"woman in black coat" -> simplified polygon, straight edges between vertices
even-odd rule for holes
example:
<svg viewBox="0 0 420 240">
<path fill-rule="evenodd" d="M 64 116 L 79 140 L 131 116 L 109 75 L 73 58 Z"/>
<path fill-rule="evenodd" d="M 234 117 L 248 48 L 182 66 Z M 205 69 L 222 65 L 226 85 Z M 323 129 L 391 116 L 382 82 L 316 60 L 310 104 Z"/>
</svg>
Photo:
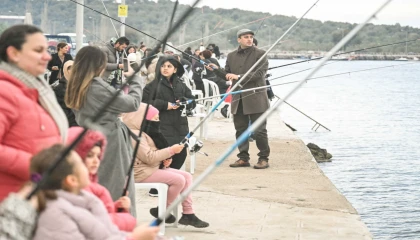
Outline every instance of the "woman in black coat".
<svg viewBox="0 0 420 240">
<path fill-rule="evenodd" d="M 144 88 L 142 100 L 143 102 L 151 104 L 159 110 L 160 114 L 160 128 L 162 133 L 170 145 L 176 144 L 181 142 L 189 132 L 188 121 L 186 116 L 181 116 L 184 106 L 180 106 L 176 105 L 176 102 L 182 102 L 188 99 L 194 99 L 190 89 L 184 84 L 180 78 L 184 73 L 184 69 L 181 63 L 172 56 L 160 57 L 157 64 L 156 71 L 155 80 L 150 83 Z M 187 155 L 187 151 L 185 147 L 180 153 L 173 156 L 172 159 L 171 168 L 180 169 L 184 163 Z M 187 109 L 195 109 L 195 101 L 187 105 Z"/>
<path fill-rule="evenodd" d="M 57 53 L 51 54 L 52 58 L 49 62 L 47 67 L 51 72 L 51 74 L 49 80 L 49 84 L 53 83 L 57 80 L 62 78 L 63 76 L 63 69 L 64 63 L 68 61 L 69 60 L 73 60 L 72 56 L 69 54 L 67 54 L 69 47 L 67 43 L 61 42 L 57 44 Z"/>
<path fill-rule="evenodd" d="M 62 78 L 58 79 L 59 83 L 57 86 L 53 87 L 53 90 L 56 96 L 56 98 L 59 104 L 65 113 L 68 120 L 69 127 L 78 126 L 77 122 L 76 122 L 74 113 L 71 109 L 67 107 L 64 100 L 67 87 L 67 79 L 69 79 L 70 75 L 71 68 L 73 64 L 73 60 L 68 60 L 63 66 L 63 74 L 64 74 Z"/>
</svg>

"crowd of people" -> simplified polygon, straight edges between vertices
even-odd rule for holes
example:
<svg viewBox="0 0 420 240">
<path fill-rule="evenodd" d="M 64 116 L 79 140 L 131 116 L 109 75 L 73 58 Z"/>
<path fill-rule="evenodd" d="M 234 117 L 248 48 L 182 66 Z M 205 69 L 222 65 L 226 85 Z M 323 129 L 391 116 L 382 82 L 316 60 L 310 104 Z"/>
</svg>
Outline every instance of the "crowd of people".
<svg viewBox="0 0 420 240">
<path fill-rule="evenodd" d="M 0 36 L 0 180 L 0 239 L 141 239 L 156 239 L 158 227 L 137 226 L 134 183 L 160 182 L 168 185 L 167 207 L 191 185 L 193 180 L 191 174 L 180 170 L 187 156 L 187 149 L 181 142 L 189 132 L 187 117 L 181 113 L 185 108 L 194 109 L 196 105 L 192 92 L 185 81 L 190 81 L 188 75 L 191 70 L 196 89 L 201 89 L 200 81 L 205 78 L 216 83 L 223 94 L 229 86 L 236 83 L 241 77 L 265 52 L 252 45 L 253 31 L 246 29 L 238 32 L 239 49 L 228 55 L 226 65 L 223 70 L 217 60 L 220 55 L 218 47 L 213 43 L 201 52 L 198 48 L 193 54 L 190 47 L 180 56 L 169 49 L 156 54 L 142 43 L 137 48 L 125 37 L 121 37 L 101 47 L 85 46 L 79 50 L 74 60 L 67 54 L 68 44 L 58 45 L 58 52 L 52 56 L 47 52 L 47 42 L 41 30 L 31 25 L 15 25 L 5 30 Z M 231 105 L 237 137 L 269 107 L 266 91 L 260 91 L 252 96 L 245 94 L 234 95 Z M 198 218 L 193 208 L 192 193 L 182 201 L 182 217 L 178 220 L 172 214 L 167 217 L 166 222 L 202 228 L 210 227 L 208 223 Z M 258 163 L 253 167 L 259 169 L 267 168 L 269 152 L 267 133 L 264 125 L 255 132 L 257 145 L 260 150 Z M 244 84 L 244 89 L 264 85 L 268 63 L 266 58 Z M 58 155 L 84 132 L 84 128 L 89 128 L 74 149 L 46 176 L 51 166 L 55 164 Z M 239 147 L 238 159 L 231 167 L 249 167 L 248 141 Z M 37 183 L 41 183 L 37 192 L 30 200 L 24 199 Z M 139 144 L 133 171 L 129 171 L 135 145 Z M 150 208 L 150 213 L 153 217 L 158 218 L 158 207 Z M 52 73 L 48 80 L 42 77 L 47 67 Z M 102 109 L 104 102 L 116 96 L 106 109 Z M 121 88 L 130 76 L 131 81 L 128 87 Z M 132 174 L 130 183 L 125 182 L 127 173 Z M 92 120 L 99 113 L 101 117 L 92 125 Z M 141 142 L 131 136 L 141 134 Z M 126 184 L 127 194 L 121 195 Z M 179 104 L 187 100 L 193 100 L 188 104 Z M 156 195 L 152 188 L 150 195 Z M 252 59 L 243 62 L 239 59 Z"/>
</svg>

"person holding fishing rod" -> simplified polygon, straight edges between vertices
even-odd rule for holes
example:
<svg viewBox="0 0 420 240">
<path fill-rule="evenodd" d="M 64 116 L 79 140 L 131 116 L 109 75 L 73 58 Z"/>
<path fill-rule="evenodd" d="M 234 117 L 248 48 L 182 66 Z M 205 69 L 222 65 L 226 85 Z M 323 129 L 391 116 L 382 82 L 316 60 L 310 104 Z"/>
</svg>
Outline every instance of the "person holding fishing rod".
<svg viewBox="0 0 420 240">
<path fill-rule="evenodd" d="M 264 55 L 265 51 L 257 48 L 253 45 L 254 31 L 247 29 L 242 29 L 237 32 L 237 38 L 239 45 L 238 49 L 228 54 L 224 71 L 220 71 L 216 65 L 212 64 L 206 69 L 214 72 L 228 81 L 232 81 L 232 85 L 235 85 L 238 80 Z M 231 111 L 233 118 L 237 139 L 248 128 L 249 122 L 254 123 L 270 106 L 266 89 L 249 92 L 232 95 Z M 254 169 L 264 169 L 270 167 L 268 162 L 270 151 L 268 140 L 266 125 L 266 121 L 254 132 L 257 148 L 259 149 L 258 158 L 258 163 L 254 165 Z M 242 86 L 242 90 L 266 85 L 265 78 L 268 67 L 268 61 L 265 56 L 265 60 L 257 66 L 255 71 L 250 73 Z M 237 154 L 238 160 L 229 166 L 234 168 L 239 167 L 250 167 L 249 142 L 246 141 L 238 146 L 239 154 Z"/>
<path fill-rule="evenodd" d="M 159 110 L 160 114 L 160 125 L 162 133 L 170 145 L 177 144 L 181 142 L 189 131 L 188 121 L 186 116 L 182 116 L 182 111 L 184 107 L 187 107 L 187 111 L 195 108 L 195 101 L 194 101 L 186 106 L 181 106 L 176 103 L 181 102 L 187 99 L 195 99 L 191 91 L 180 78 L 182 77 L 185 71 L 181 63 L 172 56 L 165 56 L 160 58 L 159 58 L 156 69 L 155 80 L 148 84 L 144 89 L 142 101 L 151 104 Z M 173 156 L 172 159 L 171 168 L 180 169 L 184 163 L 187 156 L 187 151 L 185 147 L 181 152 Z"/>
<path fill-rule="evenodd" d="M 130 43 L 129 39 L 125 37 L 120 37 L 114 42 L 111 41 L 100 49 L 106 54 L 107 58 L 106 70 L 104 72 L 102 78 L 110 83 L 114 87 L 118 87 L 118 85 L 121 85 L 120 74 L 117 72 L 122 70 L 123 68 L 122 56 L 122 52 L 127 48 Z"/>
<path fill-rule="evenodd" d="M 132 154 L 131 142 L 129 138 L 129 130 L 121 121 L 119 117 L 122 113 L 136 111 L 140 105 L 142 94 L 141 78 L 137 75 L 133 77 L 133 81 L 127 94 L 119 92 L 114 102 L 103 112 L 103 116 L 97 123 L 107 138 L 109 144 L 105 151 L 103 160 L 98 171 L 99 183 L 109 190 L 114 201 L 118 200 L 121 196 L 121 189 L 124 185 L 125 181 L 126 172 L 130 165 L 130 161 Z M 92 46 L 87 46 L 80 49 L 76 56 L 69 81 L 65 97 L 65 104 L 74 111 L 77 123 L 81 126 L 88 126 L 92 115 L 99 110 L 103 102 L 111 98 L 117 90 L 108 84 L 101 76 L 105 70 L 107 65 L 107 58 L 104 52 L 100 48 Z M 129 195 L 132 205 L 130 210 L 132 215 L 135 216 L 135 200 L 134 181 L 132 177 L 129 183 Z M 129 70 L 126 74 L 131 76 L 134 72 L 130 65 L 128 65 Z"/>
<path fill-rule="evenodd" d="M 122 118 L 125 124 L 137 135 L 140 131 L 144 115 L 146 120 L 145 120 L 140 144 L 138 149 L 134 166 L 134 176 L 136 182 L 145 183 L 163 183 L 168 184 L 167 207 L 184 191 L 192 184 L 193 179 L 191 174 L 187 172 L 169 167 L 172 161 L 172 157 L 184 150 L 184 145 L 177 143 L 170 145 L 160 130 L 159 110 L 149 104 L 146 114 L 147 104 L 142 103 L 138 111 L 124 114 Z M 187 198 L 182 203 L 182 216 L 179 220 L 179 224 L 192 226 L 198 228 L 205 228 L 209 226 L 209 223 L 203 221 L 196 216 L 193 207 L 193 201 L 190 193 Z M 171 214 L 165 220 L 166 223 L 173 223 L 178 220 Z M 150 214 L 158 219 L 158 208 L 150 208 Z M 133 145 L 136 146 L 136 141 L 133 140 Z"/>
</svg>

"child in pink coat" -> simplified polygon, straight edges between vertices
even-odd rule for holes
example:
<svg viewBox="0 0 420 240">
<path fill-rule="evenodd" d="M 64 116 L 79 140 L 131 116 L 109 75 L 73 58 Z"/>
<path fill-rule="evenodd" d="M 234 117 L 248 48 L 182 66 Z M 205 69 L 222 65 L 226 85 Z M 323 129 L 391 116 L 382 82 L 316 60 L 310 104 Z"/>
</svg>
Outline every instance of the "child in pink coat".
<svg viewBox="0 0 420 240">
<path fill-rule="evenodd" d="M 88 130 L 88 131 L 81 141 L 74 150 L 77 152 L 82 159 L 88 170 L 90 178 L 90 183 L 84 190 L 92 193 L 102 201 L 111 218 L 113 223 L 121 230 L 126 231 L 132 231 L 136 225 L 136 219 L 131 215 L 129 213 L 131 203 L 129 198 L 126 196 L 122 197 L 115 202 L 113 202 L 109 191 L 103 186 L 98 183 L 97 173 L 100 166 L 100 162 L 103 157 L 103 152 L 105 152 L 106 144 L 105 136 L 99 131 Z M 84 129 L 80 127 L 73 127 L 69 129 L 68 143 L 71 143 Z M 119 208 L 123 209 L 123 212 L 117 212 L 118 207 Z"/>
<path fill-rule="evenodd" d="M 138 227 L 129 233 L 119 230 L 112 222 L 110 217 L 101 201 L 93 194 L 84 190 L 90 183 L 88 170 L 79 155 L 72 150 L 57 166 L 48 177 L 37 193 L 39 209 L 40 212 L 33 240 L 55 239 L 66 240 L 80 239 L 99 240 L 153 240 L 157 237 L 158 227 L 149 227 L 143 226 Z M 43 150 L 31 159 L 30 168 L 31 178 L 33 182 L 37 183 L 42 179 L 42 175 L 55 163 L 56 159 L 65 149 L 64 145 L 57 144 L 47 149 Z"/>
</svg>

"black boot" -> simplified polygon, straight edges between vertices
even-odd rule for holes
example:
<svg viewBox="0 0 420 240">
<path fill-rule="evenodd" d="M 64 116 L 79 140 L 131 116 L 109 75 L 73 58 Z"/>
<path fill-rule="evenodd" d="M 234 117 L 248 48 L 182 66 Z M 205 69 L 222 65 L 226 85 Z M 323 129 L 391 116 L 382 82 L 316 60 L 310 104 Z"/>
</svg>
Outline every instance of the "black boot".
<svg viewBox="0 0 420 240">
<path fill-rule="evenodd" d="M 157 189 L 151 188 L 149 192 L 149 196 L 154 197 L 158 197 L 158 193 Z"/>
<path fill-rule="evenodd" d="M 166 218 L 165 223 L 169 223 L 170 224 L 175 222 L 176 220 L 175 216 L 174 216 L 171 214 Z M 158 218 L 158 207 L 154 208 L 151 208 L 149 212 L 150 212 L 150 213 L 153 217 Z"/>
<path fill-rule="evenodd" d="M 182 216 L 178 222 L 179 224 L 184 225 L 190 225 L 197 228 L 204 228 L 209 227 L 209 223 L 205 222 L 201 220 L 194 214 L 182 214 Z"/>
</svg>

